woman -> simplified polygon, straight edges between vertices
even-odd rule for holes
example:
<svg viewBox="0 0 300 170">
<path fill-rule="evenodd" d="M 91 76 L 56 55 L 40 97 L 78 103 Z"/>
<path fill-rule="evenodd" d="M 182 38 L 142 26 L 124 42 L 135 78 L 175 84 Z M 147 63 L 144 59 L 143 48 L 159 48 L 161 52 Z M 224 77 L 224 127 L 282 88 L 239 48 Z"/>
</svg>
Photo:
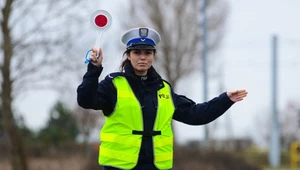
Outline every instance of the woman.
<svg viewBox="0 0 300 170">
<path fill-rule="evenodd" d="M 121 72 L 109 74 L 105 79 L 98 83 L 98 78 L 103 70 L 102 63 L 103 57 L 102 50 L 93 48 L 89 57 L 93 60 L 89 63 L 87 73 L 83 76 L 83 81 L 77 90 L 78 96 L 78 104 L 82 107 L 88 109 L 102 110 L 105 116 L 105 123 L 101 131 L 100 136 L 101 142 L 99 154 L 99 164 L 103 166 L 105 170 L 128 169 L 141 169 L 145 170 L 164 169 L 171 169 L 173 164 L 173 133 L 171 125 L 172 119 L 191 125 L 201 125 L 206 124 L 214 120 L 220 116 L 236 102 L 241 101 L 247 94 L 247 90 L 240 90 L 225 92 L 211 100 L 207 102 L 197 104 L 190 99 L 184 96 L 176 94 L 169 83 L 161 78 L 152 65 L 155 58 L 156 50 L 156 46 L 160 40 L 160 35 L 154 30 L 150 28 L 134 28 L 127 31 L 122 37 L 122 41 L 127 47 L 124 54 L 126 58 L 121 65 Z M 97 59 L 96 54 L 100 54 Z"/>
</svg>

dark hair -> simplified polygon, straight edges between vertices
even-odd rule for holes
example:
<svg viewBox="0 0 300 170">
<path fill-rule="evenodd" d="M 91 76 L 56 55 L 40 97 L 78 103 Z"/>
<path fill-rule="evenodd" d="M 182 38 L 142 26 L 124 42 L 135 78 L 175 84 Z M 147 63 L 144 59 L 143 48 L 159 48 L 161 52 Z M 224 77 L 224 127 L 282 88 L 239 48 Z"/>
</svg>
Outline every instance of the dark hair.
<svg viewBox="0 0 300 170">
<path fill-rule="evenodd" d="M 122 62 L 120 66 L 120 70 L 121 72 L 125 70 L 125 66 L 129 63 L 130 63 L 130 61 L 127 56 L 129 56 L 129 55 L 131 51 L 131 49 L 127 49 L 123 54 L 123 58 L 126 54 L 126 59 L 123 61 Z"/>
<path fill-rule="evenodd" d="M 122 62 L 120 66 L 120 70 L 121 72 L 124 71 L 127 64 L 130 63 L 130 59 L 129 61 L 128 56 L 129 56 L 131 51 L 133 50 L 131 49 L 127 49 L 123 54 L 123 58 L 126 54 L 126 59 L 123 61 Z M 156 50 L 152 50 L 154 51 L 154 56 L 156 54 Z"/>
</svg>

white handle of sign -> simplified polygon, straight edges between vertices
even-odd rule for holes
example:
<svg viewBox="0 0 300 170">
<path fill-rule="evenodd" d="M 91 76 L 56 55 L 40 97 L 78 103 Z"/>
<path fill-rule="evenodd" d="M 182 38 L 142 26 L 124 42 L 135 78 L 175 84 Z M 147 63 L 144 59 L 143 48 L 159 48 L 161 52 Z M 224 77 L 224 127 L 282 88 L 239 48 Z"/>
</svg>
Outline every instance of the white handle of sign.
<svg viewBox="0 0 300 170">
<path fill-rule="evenodd" d="M 95 41 L 95 46 L 94 46 L 98 51 L 100 49 L 101 45 L 101 38 L 103 34 L 103 32 L 102 31 L 98 31 L 97 34 L 96 43 Z M 97 58 L 99 58 L 99 54 L 97 54 Z"/>
</svg>

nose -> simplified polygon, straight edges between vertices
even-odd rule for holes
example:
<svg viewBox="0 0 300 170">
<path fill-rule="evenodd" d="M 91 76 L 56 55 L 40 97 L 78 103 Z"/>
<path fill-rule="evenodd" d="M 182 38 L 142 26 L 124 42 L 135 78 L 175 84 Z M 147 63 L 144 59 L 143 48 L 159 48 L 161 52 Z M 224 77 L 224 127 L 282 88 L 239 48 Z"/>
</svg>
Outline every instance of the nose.
<svg viewBox="0 0 300 170">
<path fill-rule="evenodd" d="M 145 58 L 147 57 L 143 54 L 142 53 L 140 59 L 143 60 L 147 59 Z"/>
</svg>

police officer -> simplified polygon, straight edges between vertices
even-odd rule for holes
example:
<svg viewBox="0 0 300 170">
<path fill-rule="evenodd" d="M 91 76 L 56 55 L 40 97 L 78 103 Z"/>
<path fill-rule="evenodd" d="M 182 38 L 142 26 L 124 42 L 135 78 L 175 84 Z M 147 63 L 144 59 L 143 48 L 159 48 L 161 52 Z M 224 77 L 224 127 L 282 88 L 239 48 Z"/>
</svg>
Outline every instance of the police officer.
<svg viewBox="0 0 300 170">
<path fill-rule="evenodd" d="M 171 169 L 173 164 L 173 132 L 171 124 L 172 119 L 191 125 L 202 125 L 211 122 L 220 116 L 236 102 L 241 101 L 247 94 L 247 90 L 238 90 L 225 92 L 207 102 L 197 104 L 192 100 L 182 95 L 179 95 L 173 91 L 171 85 L 158 74 L 152 65 L 155 58 L 156 50 L 156 46 L 160 41 L 160 36 L 158 32 L 150 28 L 133 28 L 124 33 L 122 37 L 122 41 L 126 46 L 126 50 L 124 54 L 126 58 L 121 65 L 121 71 L 109 74 L 99 84 L 98 79 L 103 69 L 102 64 L 103 57 L 102 50 L 93 48 L 92 52 L 89 56 L 92 60 L 88 65 L 87 71 L 83 77 L 83 81 L 79 86 L 77 90 L 78 96 L 77 95 L 78 104 L 82 107 L 88 109 L 102 110 L 105 116 L 105 123 L 101 130 L 100 134 L 101 144 L 99 150 L 99 164 L 103 166 L 105 170 L 128 169 L 140 169 L 144 170 L 167 169 Z M 100 57 L 96 57 L 98 53 Z"/>
</svg>

